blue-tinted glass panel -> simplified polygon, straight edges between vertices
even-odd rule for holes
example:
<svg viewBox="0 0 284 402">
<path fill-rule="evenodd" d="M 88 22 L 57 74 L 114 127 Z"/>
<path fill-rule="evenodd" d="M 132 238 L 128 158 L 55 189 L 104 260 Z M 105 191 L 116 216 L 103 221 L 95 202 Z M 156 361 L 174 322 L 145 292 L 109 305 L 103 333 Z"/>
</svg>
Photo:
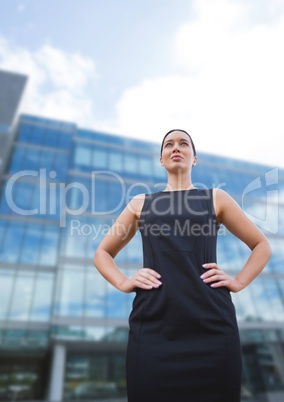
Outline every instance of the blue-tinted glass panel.
<svg viewBox="0 0 284 402">
<path fill-rule="evenodd" d="M 15 285 L 13 290 L 11 307 L 8 318 L 9 320 L 26 321 L 28 320 L 31 306 L 34 289 L 34 284 L 35 274 L 31 272 L 18 272 L 17 276 L 15 280 Z"/>
<path fill-rule="evenodd" d="M 92 166 L 96 168 L 106 169 L 109 167 L 108 164 L 108 160 L 107 155 L 108 157 L 107 151 L 106 149 L 102 147 L 96 146 L 96 147 L 93 152 Z"/>
<path fill-rule="evenodd" d="M 19 142 L 28 143 L 30 142 L 31 130 L 31 126 L 25 124 L 21 124 L 19 128 L 18 140 Z"/>
<path fill-rule="evenodd" d="M 138 158 L 138 170 L 140 175 L 147 176 L 152 176 L 153 174 L 154 169 L 153 162 L 151 158 L 140 155 Z"/>
<path fill-rule="evenodd" d="M 269 238 L 269 240 L 272 250 L 272 255 L 268 263 L 268 267 L 266 269 L 271 272 L 280 273 L 284 274 L 284 255 L 283 238 Z"/>
<path fill-rule="evenodd" d="M 106 283 L 107 289 L 107 299 L 106 306 L 107 312 L 106 316 L 112 318 L 126 318 L 127 316 L 127 302 L 126 293 L 124 293 L 120 291 L 113 286 L 108 282 Z"/>
<path fill-rule="evenodd" d="M 38 194 L 35 194 L 36 188 L 35 184 L 29 182 L 17 181 L 13 186 L 11 196 L 11 203 L 8 199 L 10 210 L 12 214 L 16 214 L 21 216 L 25 216 L 30 215 L 35 213 L 36 211 L 32 212 L 32 209 L 40 207 L 37 202 L 38 200 Z"/>
<path fill-rule="evenodd" d="M 26 150 L 23 161 L 22 166 L 22 170 L 35 170 L 39 169 L 40 161 L 40 156 L 41 150 L 37 149 L 30 148 L 26 148 Z"/>
<path fill-rule="evenodd" d="M 122 153 L 118 151 L 109 150 L 109 162 L 108 166 L 109 170 L 113 171 L 120 172 L 123 170 L 123 162 Z"/>
<path fill-rule="evenodd" d="M 34 290 L 33 300 L 30 318 L 32 322 L 33 321 L 38 321 L 45 322 L 49 321 L 51 312 L 52 302 L 53 277 L 53 274 L 47 273 L 39 273 L 36 279 Z"/>
<path fill-rule="evenodd" d="M 107 185 L 107 197 L 105 201 L 106 207 L 106 213 L 109 213 L 117 215 L 120 213 L 125 206 L 124 197 L 124 184 L 117 181 L 113 181 L 115 182 L 108 182 Z"/>
<path fill-rule="evenodd" d="M 106 317 L 106 281 L 100 273 L 99 274 L 94 266 L 88 269 L 86 278 L 85 303 L 85 315 L 88 317 Z"/>
<path fill-rule="evenodd" d="M 165 168 L 162 167 L 158 156 L 157 156 L 153 158 L 153 173 L 155 177 L 160 178 L 164 178 L 166 181 L 166 173 Z"/>
<path fill-rule="evenodd" d="M 74 161 L 74 165 L 79 168 L 81 167 L 90 166 L 91 162 L 92 154 L 90 147 L 80 145 L 76 147 L 75 152 Z"/>
<path fill-rule="evenodd" d="M 142 263 L 142 245 L 141 236 L 140 232 L 136 232 L 135 236 L 131 239 L 129 243 L 126 247 L 127 251 L 127 260 L 131 263 L 143 264 Z"/>
<path fill-rule="evenodd" d="M 23 169 L 22 168 L 23 164 L 23 160 L 27 151 L 27 149 L 26 147 L 16 146 L 13 150 L 13 155 L 10 164 L 9 170 L 8 170 L 10 174 L 13 174 L 18 172 Z"/>
<path fill-rule="evenodd" d="M 37 145 L 44 145 L 44 141 L 45 127 L 39 126 L 33 126 L 31 132 L 30 142 Z"/>
<path fill-rule="evenodd" d="M 61 287 L 60 286 L 59 298 L 58 315 L 63 316 L 68 316 L 77 317 L 83 315 L 83 297 L 84 275 L 84 271 L 76 271 L 64 269 L 59 273 L 62 277 L 60 281 Z"/>
<path fill-rule="evenodd" d="M 58 136 L 58 145 L 57 143 L 58 148 L 67 150 L 71 149 L 72 137 L 69 133 L 61 132 L 60 132 Z"/>
<path fill-rule="evenodd" d="M 55 266 L 57 264 L 58 254 L 59 232 L 60 229 L 57 227 L 45 225 L 44 227 L 42 239 L 41 243 L 40 252 L 38 263 L 41 265 Z"/>
<path fill-rule="evenodd" d="M 58 139 L 61 133 L 59 132 L 61 131 L 57 131 L 47 128 L 46 128 L 44 133 L 43 144 L 44 146 L 51 147 L 58 147 Z"/>
<path fill-rule="evenodd" d="M 23 240 L 20 258 L 20 263 L 31 264 L 36 264 L 38 263 L 40 248 L 42 240 L 42 224 L 33 224 L 29 223 L 26 228 Z"/>
<path fill-rule="evenodd" d="M 55 155 L 54 151 L 46 150 L 42 150 L 40 154 L 40 158 L 39 167 L 45 169 L 46 178 L 49 179 L 48 172 L 49 174 L 50 170 L 53 170 L 53 163 Z"/>
<path fill-rule="evenodd" d="M 238 293 L 231 293 L 232 298 L 234 305 L 235 303 L 237 319 L 240 321 L 244 321 L 249 322 L 259 320 L 259 316 L 256 310 L 255 301 L 253 294 L 252 295 L 250 286 L 248 286 Z"/>
<path fill-rule="evenodd" d="M 11 221 L 7 222 L 5 236 L 3 241 L 0 247 L 0 260 L 4 262 L 14 262 L 12 263 L 18 262 L 21 248 L 22 241 L 24 233 L 24 224 Z"/>
<path fill-rule="evenodd" d="M 69 153 L 64 153 L 58 152 L 54 154 L 53 166 L 53 170 L 57 173 L 56 174 L 55 178 L 52 178 L 52 181 L 64 181 L 66 178 L 68 172 L 69 162 Z"/>
<path fill-rule="evenodd" d="M 267 278 L 256 277 L 253 281 L 249 286 L 250 286 L 252 293 L 254 297 L 255 304 L 258 314 L 259 319 L 262 321 L 269 321 L 274 320 L 273 313 L 271 310 L 271 307 L 269 301 L 267 292 L 265 286 L 265 281 L 269 281 L 268 280 Z"/>
<path fill-rule="evenodd" d="M 10 301 L 12 292 L 15 274 L 15 270 L 9 270 L 1 269 L 0 272 L 0 320 L 5 320 L 7 316 Z"/>
<path fill-rule="evenodd" d="M 82 216 L 81 218 L 77 216 L 72 219 L 68 220 L 67 232 L 65 232 L 66 240 L 66 244 L 65 255 L 71 257 L 79 257 L 84 258 L 87 256 L 89 235 L 91 237 L 93 229 L 92 226 L 85 222 L 85 220 Z"/>
<path fill-rule="evenodd" d="M 132 154 L 125 154 L 124 157 L 124 171 L 134 174 L 134 173 L 138 173 L 138 169 L 137 156 L 135 156 Z"/>
<path fill-rule="evenodd" d="M 107 210 L 107 192 L 109 185 L 113 183 L 112 182 L 108 182 L 95 178 L 92 183 L 92 194 L 91 198 L 92 204 L 92 213 L 100 212 L 105 214 Z"/>
</svg>

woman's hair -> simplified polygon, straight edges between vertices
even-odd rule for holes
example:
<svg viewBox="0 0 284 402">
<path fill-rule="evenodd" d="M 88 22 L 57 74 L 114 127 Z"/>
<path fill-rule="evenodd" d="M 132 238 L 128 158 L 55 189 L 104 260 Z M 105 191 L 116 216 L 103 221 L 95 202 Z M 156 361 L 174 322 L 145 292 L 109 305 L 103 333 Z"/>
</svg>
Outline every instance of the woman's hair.
<svg viewBox="0 0 284 402">
<path fill-rule="evenodd" d="M 193 149 L 194 155 L 195 157 L 196 155 L 196 151 L 195 146 L 191 137 L 185 130 L 179 129 L 173 129 L 166 133 L 163 139 L 161 147 L 160 156 L 162 156 L 162 152 L 165 139 L 169 134 L 175 131 L 178 131 L 183 132 L 188 135 Z"/>
</svg>

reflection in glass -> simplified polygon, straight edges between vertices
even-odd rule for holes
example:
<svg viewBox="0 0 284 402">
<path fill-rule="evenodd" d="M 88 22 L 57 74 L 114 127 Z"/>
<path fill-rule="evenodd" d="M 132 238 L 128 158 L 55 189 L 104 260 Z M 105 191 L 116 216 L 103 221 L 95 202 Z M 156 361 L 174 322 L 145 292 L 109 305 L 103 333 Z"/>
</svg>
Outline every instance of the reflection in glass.
<svg viewBox="0 0 284 402">
<path fill-rule="evenodd" d="M 58 315 L 62 316 L 79 317 L 83 315 L 83 311 L 84 307 L 83 302 L 84 272 L 65 269 L 60 272 L 61 279 L 60 282 L 60 289 L 58 293 L 59 297 Z"/>
<path fill-rule="evenodd" d="M 88 317 L 106 317 L 106 302 L 107 298 L 106 283 L 105 279 L 97 272 L 95 268 L 92 267 L 87 270 L 86 277 L 85 301 L 84 306 L 85 304 L 85 315 Z"/>
<path fill-rule="evenodd" d="M 96 146 L 96 147 L 93 152 L 93 155 L 92 166 L 96 168 L 108 168 L 107 154 L 107 150 L 104 148 Z M 119 165 L 118 166 L 119 168 Z"/>
<path fill-rule="evenodd" d="M 124 353 L 120 352 L 108 354 L 104 353 L 99 355 L 70 354 L 67 359 L 66 374 L 64 388 L 64 400 L 107 400 L 111 399 L 115 400 L 118 398 L 126 397 L 125 368 L 125 362 Z"/>
<path fill-rule="evenodd" d="M 0 272 L 0 278 L 1 276 L 0 285 L 0 320 L 4 320 L 6 319 L 10 301 L 12 292 L 15 274 L 15 271 L 10 269 L 11 270 L 1 269 Z"/>
<path fill-rule="evenodd" d="M 26 321 L 29 319 L 29 314 L 32 302 L 33 295 L 34 291 L 35 273 L 31 272 L 18 272 L 15 281 L 14 289 L 13 289 L 11 305 L 8 318 L 9 320 Z"/>
<path fill-rule="evenodd" d="M 37 276 L 34 288 L 34 292 L 31 313 L 31 318 L 30 316 L 31 321 L 38 321 L 45 322 L 49 321 L 51 312 L 53 283 L 53 274 L 49 273 L 39 273 Z"/>
<path fill-rule="evenodd" d="M 43 224 L 34 224 L 30 223 L 26 228 L 23 240 L 20 259 L 20 263 L 33 264 L 37 264 L 38 262 L 40 247 L 42 239 L 42 230 Z"/>
<path fill-rule="evenodd" d="M 21 248 L 22 239 L 24 234 L 24 230 L 25 224 L 12 221 L 6 222 L 6 227 L 5 236 L 1 245 L 0 246 L 0 257 L 1 261 L 6 262 L 18 262 L 20 252 Z M 17 239 L 17 241 L 14 240 Z"/>
<path fill-rule="evenodd" d="M 42 239 L 41 242 L 40 253 L 38 263 L 41 265 L 55 266 L 57 264 L 58 254 L 59 232 L 60 229 L 56 226 L 51 226 L 45 225 L 43 229 Z"/>
<path fill-rule="evenodd" d="M 112 171 L 121 172 L 123 169 L 123 160 L 121 151 L 114 151 L 110 150 L 109 153 L 109 164 L 108 169 Z"/>
</svg>

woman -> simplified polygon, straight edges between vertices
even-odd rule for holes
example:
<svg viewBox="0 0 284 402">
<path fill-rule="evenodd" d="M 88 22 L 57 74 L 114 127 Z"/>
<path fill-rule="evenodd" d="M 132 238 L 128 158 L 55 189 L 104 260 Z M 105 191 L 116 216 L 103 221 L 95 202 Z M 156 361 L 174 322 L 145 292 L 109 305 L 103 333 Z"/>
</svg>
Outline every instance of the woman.
<svg viewBox="0 0 284 402">
<path fill-rule="evenodd" d="M 241 347 L 235 312 L 230 292 L 240 292 L 263 270 L 271 255 L 271 248 L 264 234 L 249 220 L 235 201 L 222 189 L 198 189 L 193 186 L 191 180 L 191 169 L 197 162 L 194 143 L 188 133 L 182 130 L 170 130 L 162 141 L 160 163 L 167 170 L 168 180 L 165 190 L 155 193 L 135 196 L 127 205 L 95 252 L 94 264 L 103 276 L 121 292 L 136 292 L 129 320 L 130 327 L 126 361 L 126 371 L 128 402 L 240 402 L 242 364 Z M 246 244 L 252 251 L 245 265 L 234 278 L 229 277 L 217 263 L 216 254 L 217 233 L 221 224 Z M 134 236 L 139 227 L 143 243 L 144 267 L 138 270 L 133 277 L 127 278 L 118 269 L 113 258 Z"/>
</svg>

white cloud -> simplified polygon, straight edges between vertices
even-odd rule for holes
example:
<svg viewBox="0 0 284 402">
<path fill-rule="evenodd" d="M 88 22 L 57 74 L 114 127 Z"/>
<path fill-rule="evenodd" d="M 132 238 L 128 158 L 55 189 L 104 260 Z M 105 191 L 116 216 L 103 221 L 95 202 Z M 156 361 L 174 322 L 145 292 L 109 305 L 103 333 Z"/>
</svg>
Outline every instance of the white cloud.
<svg viewBox="0 0 284 402">
<path fill-rule="evenodd" d="M 137 134 L 142 138 L 159 141 L 164 133 L 172 128 L 183 128 L 190 131 L 195 141 L 198 150 L 239 158 L 275 166 L 284 166 L 284 161 L 279 141 L 284 132 L 284 119 L 283 115 L 284 105 L 284 55 L 282 51 L 284 34 L 284 15 L 279 15 L 273 24 L 250 22 L 251 3 L 231 0 L 195 0 L 196 16 L 178 29 L 172 56 L 176 74 L 145 80 L 135 87 L 127 89 L 117 104 L 117 122 L 115 131 L 129 135 Z M 274 0 L 273 4 L 275 8 L 281 0 Z"/>
<path fill-rule="evenodd" d="M 91 90 L 97 78 L 95 66 L 92 60 L 75 53 L 67 53 L 48 44 L 44 45 L 36 51 L 32 52 L 0 37 L 0 68 L 19 73 L 23 73 L 29 75 L 28 87 L 26 88 L 24 102 L 21 109 L 26 113 L 51 118 L 70 121 L 85 126 L 90 126 L 94 125 L 94 103 L 91 94 Z"/>
<path fill-rule="evenodd" d="M 17 10 L 18 12 L 22 12 L 26 10 L 26 5 L 23 3 L 19 3 L 17 6 Z"/>
</svg>

